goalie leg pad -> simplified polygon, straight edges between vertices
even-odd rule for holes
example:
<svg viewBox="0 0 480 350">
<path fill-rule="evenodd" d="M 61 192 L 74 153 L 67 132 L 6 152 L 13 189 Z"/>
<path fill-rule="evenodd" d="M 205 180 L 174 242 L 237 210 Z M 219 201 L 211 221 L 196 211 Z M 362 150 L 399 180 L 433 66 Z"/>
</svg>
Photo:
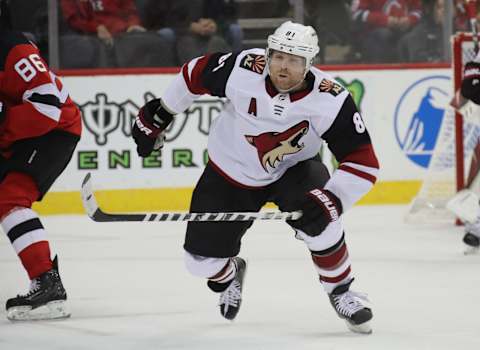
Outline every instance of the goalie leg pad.
<svg viewBox="0 0 480 350">
<path fill-rule="evenodd" d="M 460 191 L 454 196 L 449 200 L 446 207 L 456 215 L 464 222 L 473 223 L 476 221 L 479 216 L 480 212 L 479 197 L 472 191 L 468 189 L 465 189 Z"/>
</svg>

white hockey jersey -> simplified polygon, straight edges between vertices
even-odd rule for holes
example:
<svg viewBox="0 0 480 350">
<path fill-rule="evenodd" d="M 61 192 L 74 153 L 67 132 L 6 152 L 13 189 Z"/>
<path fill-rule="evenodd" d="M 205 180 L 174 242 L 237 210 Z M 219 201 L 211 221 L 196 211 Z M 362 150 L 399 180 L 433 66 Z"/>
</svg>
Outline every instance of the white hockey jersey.
<svg viewBox="0 0 480 350">
<path fill-rule="evenodd" d="M 228 98 L 224 108 L 211 126 L 208 144 L 209 159 L 214 167 L 230 180 L 244 187 L 263 187 L 279 179 L 287 169 L 304 160 L 314 157 L 319 151 L 323 139 L 341 164 L 324 187 L 340 197 L 344 210 L 350 207 L 372 187 L 376 180 L 379 166 L 371 144 L 370 137 L 352 98 L 346 89 L 324 72 L 316 68 L 311 68 L 306 77 L 308 85 L 307 89 L 293 93 L 279 93 L 273 85 L 265 68 L 264 50 L 252 49 L 237 53 L 219 53 L 203 56 L 192 60 L 183 66 L 182 70 L 163 94 L 162 99 L 167 108 L 176 113 L 184 112 L 202 93 Z"/>
</svg>

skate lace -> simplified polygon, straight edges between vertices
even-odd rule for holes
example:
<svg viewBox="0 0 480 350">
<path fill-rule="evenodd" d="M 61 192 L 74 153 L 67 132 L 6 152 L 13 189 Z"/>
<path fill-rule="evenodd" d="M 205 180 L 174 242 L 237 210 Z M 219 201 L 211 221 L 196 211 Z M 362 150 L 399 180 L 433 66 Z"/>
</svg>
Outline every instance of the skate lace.
<svg viewBox="0 0 480 350">
<path fill-rule="evenodd" d="M 334 300 L 335 306 L 338 312 L 344 315 L 349 317 L 358 311 L 364 308 L 364 306 L 360 300 L 369 302 L 367 295 L 368 294 L 351 291 L 348 291 L 344 293 L 336 296 L 334 296 Z"/>
<path fill-rule="evenodd" d="M 237 280 L 233 280 L 229 287 L 222 293 L 220 297 L 219 304 L 220 305 L 224 304 L 226 307 L 231 306 L 237 307 L 238 306 L 238 302 L 241 298 L 241 285 Z"/>
<path fill-rule="evenodd" d="M 28 297 L 32 295 L 37 292 L 40 288 L 40 282 L 36 278 L 30 281 L 30 288 L 28 292 L 27 293 L 22 295 L 18 295 L 18 297 L 24 297 L 22 298 Z"/>
</svg>

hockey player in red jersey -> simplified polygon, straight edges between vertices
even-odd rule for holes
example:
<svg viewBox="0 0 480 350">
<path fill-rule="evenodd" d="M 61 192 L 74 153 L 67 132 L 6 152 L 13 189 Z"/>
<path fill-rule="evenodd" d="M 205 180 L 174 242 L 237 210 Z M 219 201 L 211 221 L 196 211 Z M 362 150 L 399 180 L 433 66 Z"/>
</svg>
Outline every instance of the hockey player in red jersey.
<svg viewBox="0 0 480 350">
<path fill-rule="evenodd" d="M 350 330 L 370 334 L 371 309 L 362 304 L 362 295 L 349 290 L 353 277 L 342 221 L 342 214 L 371 189 L 376 180 L 379 166 L 367 130 L 353 99 L 346 89 L 321 70 L 312 67 L 313 60 L 319 50 L 317 36 L 313 28 L 286 21 L 269 37 L 267 50 L 259 49 L 246 50 L 239 53 L 216 53 L 196 58 L 186 63 L 160 99 L 154 99 L 141 108 L 132 132 L 140 156 L 145 157 L 163 144 L 165 130 L 176 114 L 185 111 L 202 93 L 229 99 L 211 127 L 208 142 L 209 161 L 193 192 L 190 212 L 218 212 L 259 211 L 267 201 L 275 202 L 282 211 L 303 210 L 303 215 L 299 220 L 287 222 L 295 230 L 296 238 L 305 241 L 321 283 L 328 294 L 332 305 L 339 317 L 345 319 Z M 193 275 L 206 278 L 209 289 L 220 294 L 220 310 L 223 317 L 231 320 L 235 318 L 241 305 L 243 280 L 247 266 L 246 261 L 238 256 L 242 237 L 253 222 L 189 222 L 184 243 L 186 267 Z M 340 163 L 339 167 L 330 177 L 327 168 L 317 157 L 323 141 L 327 142 L 330 149 Z"/>
<path fill-rule="evenodd" d="M 67 165 L 79 140 L 81 131 L 81 117 L 79 109 L 74 104 L 60 81 L 48 68 L 35 45 L 28 41 L 22 34 L 8 30 L 5 1 L 0 1 L 1 8 L 0 29 L 0 225 L 15 250 L 31 281 L 29 293 L 6 300 L 7 318 L 11 320 L 24 320 L 62 318 L 70 316 L 65 304 L 67 296 L 61 281 L 56 257 L 52 261 L 46 231 L 37 214 L 31 208 L 33 202 L 40 201 Z"/>
</svg>

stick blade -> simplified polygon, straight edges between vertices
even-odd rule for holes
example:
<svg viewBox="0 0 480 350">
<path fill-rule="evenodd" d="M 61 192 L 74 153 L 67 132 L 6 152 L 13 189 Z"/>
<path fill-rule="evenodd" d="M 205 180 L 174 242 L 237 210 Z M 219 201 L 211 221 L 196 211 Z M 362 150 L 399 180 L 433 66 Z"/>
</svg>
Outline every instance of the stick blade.
<svg viewBox="0 0 480 350">
<path fill-rule="evenodd" d="M 93 194 L 93 190 L 91 178 L 91 173 L 87 173 L 82 183 L 81 194 L 83 206 L 86 212 L 90 218 L 93 218 L 95 214 L 99 207 L 97 203 Z"/>
</svg>

